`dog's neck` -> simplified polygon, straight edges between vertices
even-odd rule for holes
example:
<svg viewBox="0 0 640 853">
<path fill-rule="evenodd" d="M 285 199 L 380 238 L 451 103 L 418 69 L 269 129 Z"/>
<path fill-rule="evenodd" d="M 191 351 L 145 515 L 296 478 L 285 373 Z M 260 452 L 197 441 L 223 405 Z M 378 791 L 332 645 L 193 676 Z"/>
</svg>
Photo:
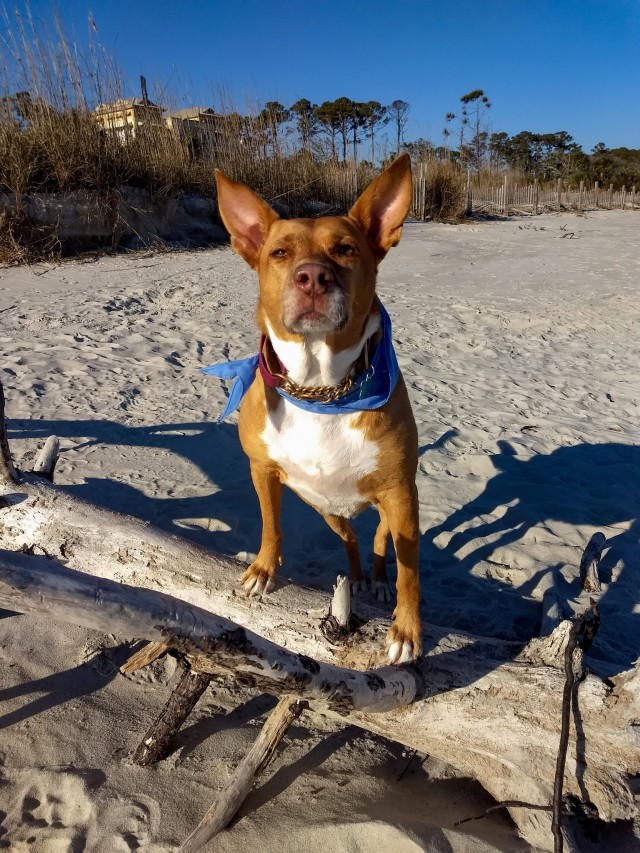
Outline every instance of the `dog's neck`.
<svg viewBox="0 0 640 853">
<path fill-rule="evenodd" d="M 350 372 L 361 353 L 366 341 L 374 335 L 381 328 L 381 318 L 377 312 L 367 318 L 363 334 L 356 344 L 338 351 L 332 349 L 326 342 L 327 333 L 309 334 L 304 336 L 299 340 L 283 340 L 277 337 L 267 320 L 268 335 L 274 350 L 287 372 L 287 376 L 297 384 L 308 386 L 334 386 L 341 382 Z"/>
</svg>

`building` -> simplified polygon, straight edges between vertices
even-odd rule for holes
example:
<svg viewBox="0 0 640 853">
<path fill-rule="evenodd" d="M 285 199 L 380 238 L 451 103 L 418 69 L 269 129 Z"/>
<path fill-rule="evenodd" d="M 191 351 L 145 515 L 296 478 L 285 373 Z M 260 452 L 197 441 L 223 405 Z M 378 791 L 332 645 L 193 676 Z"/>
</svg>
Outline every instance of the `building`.
<svg viewBox="0 0 640 853">
<path fill-rule="evenodd" d="M 99 124 L 106 130 L 113 132 L 124 142 L 131 138 L 135 137 L 140 128 L 146 125 L 163 126 L 163 118 L 164 108 L 140 98 L 128 98 L 118 100 L 112 103 L 99 105 L 94 112 Z"/>
<path fill-rule="evenodd" d="M 182 140 L 187 142 L 194 153 L 205 157 L 213 155 L 217 150 L 221 135 L 221 116 L 210 108 L 198 107 L 193 107 L 177 110 L 168 114 L 165 119 L 166 125 L 177 134 Z"/>
</svg>

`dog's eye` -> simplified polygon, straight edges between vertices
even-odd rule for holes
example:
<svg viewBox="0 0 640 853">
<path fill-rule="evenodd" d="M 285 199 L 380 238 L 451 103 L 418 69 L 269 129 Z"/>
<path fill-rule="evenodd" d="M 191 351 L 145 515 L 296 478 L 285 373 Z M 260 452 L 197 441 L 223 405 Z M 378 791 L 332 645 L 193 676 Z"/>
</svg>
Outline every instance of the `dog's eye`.
<svg viewBox="0 0 640 853">
<path fill-rule="evenodd" d="M 275 249 L 271 251 L 270 256 L 274 258 L 282 258 L 286 257 L 287 253 L 286 249 L 280 247 Z"/>
<path fill-rule="evenodd" d="M 346 243 L 341 243 L 336 246 L 334 250 L 335 254 L 343 257 L 347 257 L 355 255 L 356 251 L 355 247 L 350 244 Z"/>
</svg>

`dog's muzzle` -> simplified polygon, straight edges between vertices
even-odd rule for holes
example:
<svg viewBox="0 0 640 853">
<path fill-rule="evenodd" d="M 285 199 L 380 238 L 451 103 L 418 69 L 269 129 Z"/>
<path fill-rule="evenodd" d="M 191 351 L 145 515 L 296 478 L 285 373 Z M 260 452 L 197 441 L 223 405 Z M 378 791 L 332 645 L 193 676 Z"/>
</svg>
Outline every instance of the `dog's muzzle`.
<svg viewBox="0 0 640 853">
<path fill-rule="evenodd" d="M 283 301 L 283 324 L 288 331 L 296 333 L 323 332 L 337 332 L 346 325 L 348 318 L 348 310 L 346 294 L 339 283 L 332 268 L 328 265 L 315 262 L 307 262 L 298 266 L 293 272 L 289 283 L 285 290 Z"/>
</svg>

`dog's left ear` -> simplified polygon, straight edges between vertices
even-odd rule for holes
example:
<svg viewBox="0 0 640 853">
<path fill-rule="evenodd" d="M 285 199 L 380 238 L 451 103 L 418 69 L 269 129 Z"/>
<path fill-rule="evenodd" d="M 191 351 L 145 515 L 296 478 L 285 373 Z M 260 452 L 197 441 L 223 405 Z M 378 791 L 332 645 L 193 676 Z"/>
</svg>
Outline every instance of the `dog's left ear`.
<svg viewBox="0 0 640 853">
<path fill-rule="evenodd" d="M 402 154 L 377 178 L 373 181 L 359 198 L 349 212 L 349 217 L 355 220 L 364 232 L 373 253 L 377 260 L 382 260 L 390 248 L 398 244 L 401 236 L 403 223 L 410 210 L 412 199 L 412 186 L 410 157 L 406 154 Z"/>
</svg>

